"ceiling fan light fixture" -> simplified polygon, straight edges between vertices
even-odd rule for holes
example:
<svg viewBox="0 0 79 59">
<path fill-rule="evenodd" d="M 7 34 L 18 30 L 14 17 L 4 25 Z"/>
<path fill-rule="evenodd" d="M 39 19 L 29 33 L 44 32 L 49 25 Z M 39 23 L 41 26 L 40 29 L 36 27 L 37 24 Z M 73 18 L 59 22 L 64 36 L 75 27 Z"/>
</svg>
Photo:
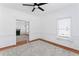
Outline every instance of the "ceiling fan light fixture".
<svg viewBox="0 0 79 59">
<path fill-rule="evenodd" d="M 44 10 L 41 6 L 46 4 L 48 3 L 34 3 L 34 5 L 28 4 L 23 4 L 23 6 L 33 6 L 32 12 L 36 9 L 40 9 L 41 11 L 45 11 Z"/>
<path fill-rule="evenodd" d="M 33 7 L 37 9 L 38 7 L 39 6 L 35 6 Z"/>
</svg>

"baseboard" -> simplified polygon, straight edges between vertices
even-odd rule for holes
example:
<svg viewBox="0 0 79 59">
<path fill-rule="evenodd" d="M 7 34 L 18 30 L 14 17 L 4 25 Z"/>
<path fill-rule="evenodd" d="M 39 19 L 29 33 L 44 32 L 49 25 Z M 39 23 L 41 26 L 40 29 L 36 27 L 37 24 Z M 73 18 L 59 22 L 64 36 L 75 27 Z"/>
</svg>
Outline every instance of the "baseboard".
<svg viewBox="0 0 79 59">
<path fill-rule="evenodd" d="M 23 45 L 27 43 L 27 41 L 25 40 L 21 41 L 16 42 L 16 45 L 7 46 L 7 47 L 0 48 L 0 51 L 4 51 L 4 50 L 12 48 Z"/>
<path fill-rule="evenodd" d="M 40 38 L 36 39 L 29 42 L 32 42 L 40 40 L 44 42 L 48 43 L 52 45 L 54 45 L 63 49 L 73 52 L 77 54 L 79 54 L 79 50 L 77 50 L 73 48 L 68 47 L 63 45 L 61 45 L 57 43 L 53 42 Z"/>
<path fill-rule="evenodd" d="M 34 42 L 40 40 L 44 42 L 48 43 L 52 45 L 54 45 L 63 49 L 73 52 L 77 54 L 79 54 L 79 50 L 74 49 L 69 47 L 67 47 L 63 45 L 61 45 L 57 43 L 45 40 L 46 39 L 39 38 L 31 41 L 29 41 L 29 43 Z M 16 43 L 18 44 L 10 46 L 2 48 L 0 48 L 0 51 L 3 51 L 7 49 L 15 47 L 20 46 L 27 43 L 26 41 L 22 41 L 18 42 Z"/>
</svg>

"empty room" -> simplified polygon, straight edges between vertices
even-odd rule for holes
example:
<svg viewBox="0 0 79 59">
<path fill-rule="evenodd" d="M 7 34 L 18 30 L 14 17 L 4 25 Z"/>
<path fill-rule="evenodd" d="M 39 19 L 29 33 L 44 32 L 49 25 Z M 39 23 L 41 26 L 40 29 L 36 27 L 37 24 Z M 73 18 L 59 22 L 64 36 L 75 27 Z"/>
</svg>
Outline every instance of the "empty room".
<svg viewBox="0 0 79 59">
<path fill-rule="evenodd" d="M 78 56 L 79 54 L 79 3 L 0 3 L 0 56 Z"/>
</svg>

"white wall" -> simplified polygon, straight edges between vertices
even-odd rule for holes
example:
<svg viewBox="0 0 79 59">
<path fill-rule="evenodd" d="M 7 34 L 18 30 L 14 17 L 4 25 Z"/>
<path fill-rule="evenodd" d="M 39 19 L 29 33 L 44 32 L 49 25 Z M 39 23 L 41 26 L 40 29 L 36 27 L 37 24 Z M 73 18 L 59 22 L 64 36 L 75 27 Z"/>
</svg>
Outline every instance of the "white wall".
<svg viewBox="0 0 79 59">
<path fill-rule="evenodd" d="M 50 14 L 47 15 L 49 16 L 41 17 L 42 21 L 41 19 L 42 24 L 41 24 L 43 31 L 41 33 L 42 37 L 41 35 L 41 38 L 47 39 L 47 40 L 55 42 L 63 45 L 77 49 L 79 49 L 79 43 L 78 45 L 79 41 L 78 38 L 79 40 L 79 4 L 73 4 L 65 8 L 60 9 L 50 13 Z M 57 19 L 60 18 L 64 18 L 65 17 L 70 17 L 72 20 L 72 27 L 71 25 L 72 29 L 71 28 L 72 32 L 72 36 L 71 39 L 67 39 L 69 40 L 65 39 L 57 39 L 56 34 L 57 36 L 56 31 Z"/>
<path fill-rule="evenodd" d="M 79 41 L 78 43 L 79 39 L 78 41 L 79 35 L 78 31 L 79 29 L 79 22 L 78 24 L 79 20 L 78 21 L 79 17 L 79 5 L 75 4 L 72 5 L 65 8 L 63 8 L 59 10 L 54 11 L 50 13 L 49 14 L 42 17 L 43 16 L 36 16 L 33 14 L 28 14 L 21 11 L 9 8 L 2 6 L 0 6 L 0 48 L 3 47 L 16 44 L 16 19 L 30 21 L 30 34 L 29 32 L 30 36 L 29 39 L 31 40 L 39 38 L 43 38 L 50 41 L 56 42 L 63 45 L 74 48 L 79 49 L 79 43 L 78 45 Z M 56 26 L 57 20 L 58 18 L 62 18 L 64 17 L 71 17 L 72 19 L 72 38 L 69 40 L 61 39 L 57 39 L 56 34 L 57 36 L 56 31 Z"/>
<path fill-rule="evenodd" d="M 12 11 L 7 10 L 9 9 L 3 8 L 1 5 L 0 8 L 0 48 L 3 47 L 11 45 L 16 44 L 15 33 L 15 27 L 16 25 L 13 14 L 11 14 Z"/>
<path fill-rule="evenodd" d="M 16 19 L 23 20 L 30 21 L 30 31 L 29 29 L 30 33 L 30 38 L 29 36 L 30 40 L 32 39 L 35 39 L 39 37 L 39 29 L 40 31 L 39 26 L 39 21 L 38 17 L 33 16 L 25 13 L 21 11 L 14 9 L 8 8 L 4 6 L 0 5 L 0 48 L 12 45 L 15 45 L 16 43 Z"/>
</svg>

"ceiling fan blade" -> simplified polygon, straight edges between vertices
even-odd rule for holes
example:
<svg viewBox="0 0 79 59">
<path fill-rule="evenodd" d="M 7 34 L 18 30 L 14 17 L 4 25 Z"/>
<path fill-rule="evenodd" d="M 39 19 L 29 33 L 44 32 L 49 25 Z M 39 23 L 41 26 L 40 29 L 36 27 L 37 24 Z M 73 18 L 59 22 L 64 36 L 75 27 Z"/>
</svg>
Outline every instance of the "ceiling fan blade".
<svg viewBox="0 0 79 59">
<path fill-rule="evenodd" d="M 34 3 L 34 5 L 39 5 L 36 3 Z"/>
<path fill-rule="evenodd" d="M 24 6 L 33 6 L 35 5 L 25 4 L 21 4 Z"/>
<path fill-rule="evenodd" d="M 36 9 L 34 8 L 33 8 L 32 12 Z"/>
<path fill-rule="evenodd" d="M 48 3 L 39 3 L 38 6 L 44 5 Z"/>
<path fill-rule="evenodd" d="M 37 7 L 41 10 L 44 11 L 44 9 L 40 7 Z"/>
</svg>

